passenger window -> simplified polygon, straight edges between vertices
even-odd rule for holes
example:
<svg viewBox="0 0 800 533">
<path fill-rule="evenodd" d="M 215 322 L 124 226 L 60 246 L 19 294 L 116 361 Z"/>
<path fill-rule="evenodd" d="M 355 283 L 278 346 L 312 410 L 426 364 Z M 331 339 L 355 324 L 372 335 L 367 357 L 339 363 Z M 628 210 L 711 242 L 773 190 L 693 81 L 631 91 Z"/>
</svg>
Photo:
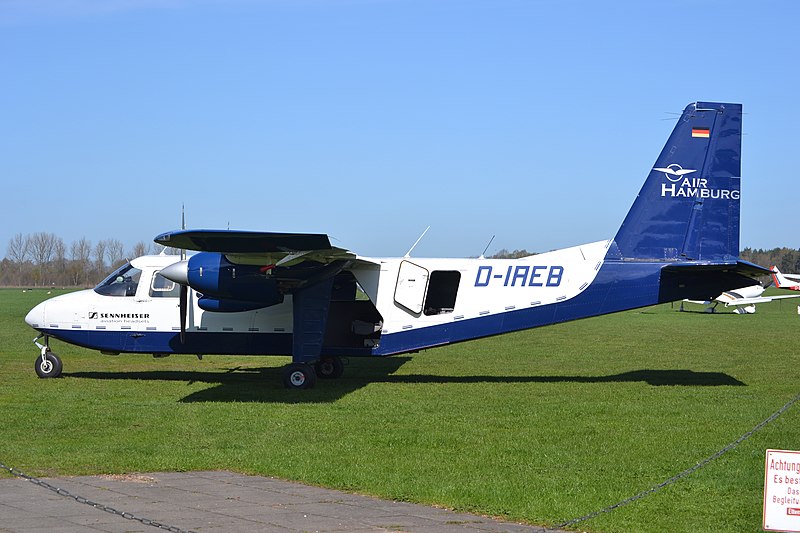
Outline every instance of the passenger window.
<svg viewBox="0 0 800 533">
<path fill-rule="evenodd" d="M 162 297 L 178 297 L 180 292 L 180 286 L 156 272 L 152 279 L 150 289 L 150 296 L 159 298 Z"/>
<path fill-rule="evenodd" d="M 460 280 L 460 272 L 456 271 L 433 271 L 430 275 L 427 292 L 424 305 L 424 315 L 437 315 L 453 312 L 455 306 L 458 288 Z"/>
</svg>

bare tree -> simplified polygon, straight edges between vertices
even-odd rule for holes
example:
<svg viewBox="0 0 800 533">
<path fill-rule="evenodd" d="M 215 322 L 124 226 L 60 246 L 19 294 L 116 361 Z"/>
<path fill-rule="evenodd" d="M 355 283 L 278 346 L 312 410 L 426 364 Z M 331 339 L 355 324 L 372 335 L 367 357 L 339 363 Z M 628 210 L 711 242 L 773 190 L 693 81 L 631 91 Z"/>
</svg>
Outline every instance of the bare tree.
<svg viewBox="0 0 800 533">
<path fill-rule="evenodd" d="M 105 261 L 106 257 L 106 241 L 100 239 L 95 246 L 94 252 L 95 262 L 95 269 L 98 275 L 102 275 L 106 270 L 106 265 Z"/>
<path fill-rule="evenodd" d="M 117 239 L 107 239 L 106 244 L 107 255 L 111 267 L 115 268 L 124 263 L 125 257 L 124 244 Z"/>
<path fill-rule="evenodd" d="M 60 286 L 68 284 L 70 276 L 67 268 L 66 251 L 66 247 L 62 238 L 60 237 L 55 237 L 53 259 L 50 266 L 50 282 Z"/>
<path fill-rule="evenodd" d="M 55 252 L 55 244 L 58 237 L 51 233 L 43 232 L 37 232 L 30 237 L 31 247 L 31 256 L 35 265 L 43 265 L 52 260 Z"/>
<path fill-rule="evenodd" d="M 24 235 L 18 232 L 9 242 L 7 252 L 7 258 L 11 261 L 14 266 L 14 272 L 15 282 L 18 286 L 23 284 L 25 267 L 30 255 L 30 239 L 29 235 Z"/>
<path fill-rule="evenodd" d="M 7 258 L 14 263 L 22 264 L 29 258 L 30 250 L 30 236 L 19 233 L 9 240 L 7 251 Z"/>
<path fill-rule="evenodd" d="M 147 244 L 143 241 L 139 241 L 134 247 L 132 251 L 132 257 L 139 257 L 145 255 L 151 254 L 151 248 L 149 244 Z"/>
<path fill-rule="evenodd" d="M 76 286 L 83 285 L 87 283 L 89 272 L 91 268 L 91 243 L 84 236 L 82 238 L 72 243 L 70 249 L 70 257 L 72 262 L 70 275 L 72 284 Z"/>
<path fill-rule="evenodd" d="M 35 267 L 33 270 L 33 277 L 32 281 L 36 284 L 44 283 L 51 280 L 46 279 L 50 265 L 49 263 L 53 260 L 56 248 L 56 242 L 61 239 L 52 233 L 42 232 L 38 232 L 31 235 L 30 239 L 31 247 L 31 257 Z"/>
</svg>

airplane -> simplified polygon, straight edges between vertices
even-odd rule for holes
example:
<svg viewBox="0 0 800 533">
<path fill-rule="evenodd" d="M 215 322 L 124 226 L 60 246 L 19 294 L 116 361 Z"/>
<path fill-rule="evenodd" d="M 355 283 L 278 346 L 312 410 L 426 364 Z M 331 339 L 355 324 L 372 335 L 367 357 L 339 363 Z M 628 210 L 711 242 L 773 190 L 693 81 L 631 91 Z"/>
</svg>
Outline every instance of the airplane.
<svg viewBox="0 0 800 533">
<path fill-rule="evenodd" d="M 772 271 L 738 258 L 739 244 L 742 104 L 695 102 L 685 108 L 614 238 L 517 259 L 456 258 L 366 257 L 331 245 L 326 233 L 284 233 L 230 230 L 176 230 L 157 235 L 154 242 L 169 247 L 197 252 L 184 260 L 174 256 L 143 256 L 126 263 L 93 289 L 58 296 L 33 307 L 24 320 L 38 332 L 36 371 L 41 378 L 59 377 L 64 365 L 48 344 L 51 338 L 106 353 L 191 354 L 273 355 L 292 356 L 281 377 L 287 389 L 313 388 L 318 378 L 337 378 L 343 375 L 342 356 L 389 356 L 541 326 L 685 299 L 707 300 L 721 293 L 753 285 L 755 279 Z"/>
<path fill-rule="evenodd" d="M 774 285 L 778 288 L 791 290 L 800 291 L 800 275 L 796 274 L 782 274 L 776 265 L 771 267 Z"/>
<path fill-rule="evenodd" d="M 712 314 L 716 311 L 716 307 L 721 303 L 725 307 L 733 307 L 733 313 L 738 314 L 752 314 L 756 312 L 756 304 L 767 303 L 777 300 L 800 297 L 800 295 L 761 296 L 767 288 L 759 284 L 755 284 L 750 286 L 724 292 L 711 300 L 697 300 L 685 299 L 681 302 L 680 311 L 684 311 L 684 302 L 709 306 L 704 311 Z"/>
</svg>

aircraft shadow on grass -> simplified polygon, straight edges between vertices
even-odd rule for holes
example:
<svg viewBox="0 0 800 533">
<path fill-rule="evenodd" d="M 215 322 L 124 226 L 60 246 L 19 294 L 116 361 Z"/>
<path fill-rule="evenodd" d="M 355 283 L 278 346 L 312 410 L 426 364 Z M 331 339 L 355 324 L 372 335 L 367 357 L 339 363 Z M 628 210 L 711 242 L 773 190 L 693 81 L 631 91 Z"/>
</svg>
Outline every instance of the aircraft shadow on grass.
<svg viewBox="0 0 800 533">
<path fill-rule="evenodd" d="M 301 391 L 286 390 L 281 384 L 282 369 L 278 367 L 256 368 L 234 368 L 220 372 L 158 370 L 133 372 L 82 372 L 64 373 L 65 377 L 86 379 L 176 381 L 191 383 L 208 383 L 216 386 L 192 393 L 181 399 L 180 402 L 233 402 L 322 403 L 335 401 L 372 383 L 398 383 L 415 384 L 438 383 L 446 384 L 495 383 L 614 383 L 643 382 L 653 386 L 690 386 L 697 387 L 720 386 L 746 386 L 746 384 L 725 373 L 717 372 L 697 372 L 690 370 L 662 370 L 644 369 L 603 376 L 536 375 L 532 376 L 502 376 L 480 375 L 454 376 L 414 374 L 406 375 L 395 375 L 396 370 L 410 360 L 408 356 L 369 361 L 345 372 L 345 376 L 335 381 L 320 383 L 313 389 Z"/>
</svg>

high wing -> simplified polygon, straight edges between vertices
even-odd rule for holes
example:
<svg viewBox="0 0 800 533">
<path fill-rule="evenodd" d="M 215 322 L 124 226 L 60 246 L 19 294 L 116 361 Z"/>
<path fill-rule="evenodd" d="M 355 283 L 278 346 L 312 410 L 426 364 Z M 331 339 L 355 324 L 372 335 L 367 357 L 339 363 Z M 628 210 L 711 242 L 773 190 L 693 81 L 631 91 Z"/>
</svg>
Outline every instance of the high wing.
<svg viewBox="0 0 800 533">
<path fill-rule="evenodd" d="M 184 286 L 189 286 L 202 295 L 197 302 L 203 310 L 219 312 L 238 312 L 268 307 L 282 303 L 286 294 L 297 298 L 299 293 L 324 282 L 328 282 L 355 263 L 372 263 L 347 250 L 332 246 L 326 234 L 260 232 L 229 230 L 180 230 L 161 234 L 154 241 L 166 246 L 197 251 L 197 253 L 162 270 L 162 276 Z M 181 308 L 185 305 L 182 298 Z"/>
<path fill-rule="evenodd" d="M 261 232 L 232 230 L 180 230 L 161 234 L 154 239 L 156 243 L 175 248 L 205 252 L 218 252 L 224 254 L 231 263 L 250 265 L 267 266 L 271 265 L 289 267 L 305 261 L 313 261 L 324 264 L 328 264 L 338 260 L 355 260 L 357 255 L 344 249 L 331 246 L 328 236 L 324 234 Z"/>
</svg>

